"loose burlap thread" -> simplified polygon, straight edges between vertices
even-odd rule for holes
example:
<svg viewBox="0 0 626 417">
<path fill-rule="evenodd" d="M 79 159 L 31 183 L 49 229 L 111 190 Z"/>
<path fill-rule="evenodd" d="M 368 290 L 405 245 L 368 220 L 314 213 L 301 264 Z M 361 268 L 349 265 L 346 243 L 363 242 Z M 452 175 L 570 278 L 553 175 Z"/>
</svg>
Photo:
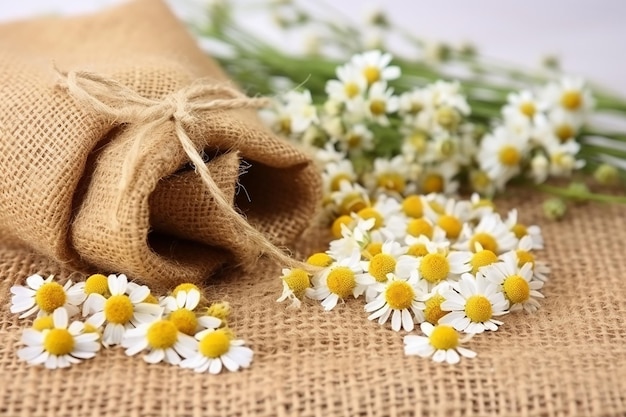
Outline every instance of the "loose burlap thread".
<svg viewBox="0 0 626 417">
<path fill-rule="evenodd" d="M 496 200 L 501 212 L 518 207 L 522 223 L 541 225 L 547 249 L 537 253 L 537 258 L 548 262 L 553 270 L 543 292 L 546 297 L 536 315 L 512 314 L 503 317 L 504 325 L 497 331 L 476 336 L 466 345 L 479 355 L 453 366 L 403 355 L 402 335 L 368 320 L 361 300 L 352 300 L 327 313 L 316 303 L 294 310 L 275 302 L 283 288 L 273 267 L 261 261 L 253 274 L 224 274 L 206 289 L 209 300 L 228 300 L 232 306 L 231 328 L 255 350 L 254 361 L 248 370 L 211 376 L 167 365 L 148 365 L 139 357 L 126 357 L 121 348 L 102 351 L 97 357 L 66 370 L 52 372 L 39 367 L 30 367 L 16 359 L 21 329 L 27 324 L 8 311 L 9 286 L 23 283 L 28 273 L 55 274 L 64 279 L 72 271 L 17 247 L 1 246 L 0 256 L 0 322 L 0 415 L 13 417 L 156 416 L 259 416 L 292 416 L 305 417 L 338 416 L 398 416 L 453 417 L 482 416 L 532 417 L 555 416 L 616 417 L 626 415 L 626 335 L 624 331 L 626 288 L 624 251 L 626 211 L 623 206 L 590 204 L 572 208 L 562 222 L 545 221 L 540 207 L 543 196 L 515 189 L 511 198 Z M 303 236 L 300 257 L 324 244 L 312 231 Z"/>
<path fill-rule="evenodd" d="M 257 119 L 255 110 L 265 99 L 247 97 L 235 88 L 218 66 L 199 49 L 184 27 L 161 1 L 137 0 L 92 16 L 63 19 L 50 18 L 0 25 L 0 155 L 0 232 L 5 238 L 22 242 L 35 250 L 73 268 L 87 271 L 125 273 L 163 290 L 176 282 L 191 281 L 200 284 L 222 266 L 252 264 L 263 253 L 285 265 L 294 262 L 278 248 L 289 245 L 308 225 L 317 208 L 320 189 L 320 176 L 307 155 L 275 136 Z M 55 72 L 52 62 L 62 71 Z M 201 159 L 201 151 L 209 161 Z"/>
</svg>

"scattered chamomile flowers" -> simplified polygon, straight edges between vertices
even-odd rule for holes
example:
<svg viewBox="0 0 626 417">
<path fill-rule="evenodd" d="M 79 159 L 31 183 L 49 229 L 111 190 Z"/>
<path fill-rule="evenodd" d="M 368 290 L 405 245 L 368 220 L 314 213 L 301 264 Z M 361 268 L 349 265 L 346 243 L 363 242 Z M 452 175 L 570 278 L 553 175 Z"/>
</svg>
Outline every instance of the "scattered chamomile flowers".
<svg viewBox="0 0 626 417">
<path fill-rule="evenodd" d="M 33 365 L 43 364 L 48 369 L 65 368 L 94 357 L 100 349 L 121 346 L 128 356 L 142 355 L 143 360 L 152 364 L 163 362 L 200 372 L 219 373 L 224 369 L 233 372 L 250 366 L 254 352 L 245 345 L 244 341 L 235 337 L 227 322 L 231 309 L 227 302 L 218 302 L 207 306 L 199 287 L 190 283 L 179 284 L 168 296 L 156 298 L 147 286 L 128 281 L 125 275 L 111 275 L 93 274 L 83 282 L 73 284 L 70 279 L 63 285 L 55 281 L 53 275 L 44 280 L 40 275 L 29 276 L 26 280 L 26 286 L 12 286 L 12 313 L 21 313 L 20 319 L 38 313 L 30 328 L 24 330 L 21 341 L 25 346 L 18 350 L 18 358 Z M 302 290 L 295 295 L 302 296 Z"/>
<path fill-rule="evenodd" d="M 550 271 L 546 263 L 536 259 L 536 251 L 544 248 L 539 226 L 519 223 L 518 211 L 512 210 L 505 219 L 497 213 L 493 202 L 481 199 L 476 193 L 470 200 L 458 200 L 438 194 L 399 196 L 381 194 L 372 199 L 373 203 L 347 215 L 346 221 L 341 223 L 341 236 L 330 242 L 328 251 L 311 255 L 306 262 L 316 268 L 306 269 L 283 269 L 281 279 L 284 290 L 278 302 L 290 300 L 291 306 L 299 307 L 304 299 L 317 300 L 325 310 L 341 310 L 342 304 L 362 298 L 366 317 L 397 332 L 411 332 L 418 327 L 425 336 L 405 335 L 405 354 L 431 358 L 436 362 L 458 363 L 462 357 L 471 358 L 477 354 L 462 345 L 479 333 L 498 331 L 506 315 L 522 312 L 529 314 L 537 311 L 544 296 L 541 292 Z M 197 359 L 193 364 L 203 370 L 221 366 Z"/>
</svg>

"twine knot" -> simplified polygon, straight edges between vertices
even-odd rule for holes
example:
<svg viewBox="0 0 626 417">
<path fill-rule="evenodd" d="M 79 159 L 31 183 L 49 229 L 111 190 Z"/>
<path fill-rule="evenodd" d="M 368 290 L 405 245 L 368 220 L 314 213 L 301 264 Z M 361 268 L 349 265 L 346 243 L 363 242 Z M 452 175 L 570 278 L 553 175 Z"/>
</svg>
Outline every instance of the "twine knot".
<svg viewBox="0 0 626 417">
<path fill-rule="evenodd" d="M 140 161 L 143 157 L 143 142 L 149 137 L 149 133 L 166 122 L 173 122 L 175 135 L 185 153 L 225 217 L 225 222 L 231 222 L 234 226 L 233 233 L 241 233 L 247 238 L 250 245 L 256 247 L 257 254 L 263 253 L 286 266 L 293 265 L 302 265 L 283 253 L 245 220 L 225 198 L 222 191 L 214 181 L 198 149 L 185 130 L 196 122 L 198 113 L 210 111 L 222 111 L 235 109 L 264 107 L 271 103 L 268 98 L 251 98 L 232 87 L 225 84 L 218 84 L 205 80 L 201 80 L 168 95 L 162 99 L 147 98 L 115 80 L 96 73 L 84 71 L 71 71 L 64 73 L 55 68 L 60 86 L 68 91 L 81 105 L 89 107 L 99 114 L 107 116 L 116 122 L 134 124 L 140 127 L 124 161 L 119 185 L 119 189 L 111 221 L 114 229 L 119 229 L 118 213 L 127 190 L 135 177 Z M 255 257 L 255 248 L 248 248 L 248 255 Z"/>
</svg>

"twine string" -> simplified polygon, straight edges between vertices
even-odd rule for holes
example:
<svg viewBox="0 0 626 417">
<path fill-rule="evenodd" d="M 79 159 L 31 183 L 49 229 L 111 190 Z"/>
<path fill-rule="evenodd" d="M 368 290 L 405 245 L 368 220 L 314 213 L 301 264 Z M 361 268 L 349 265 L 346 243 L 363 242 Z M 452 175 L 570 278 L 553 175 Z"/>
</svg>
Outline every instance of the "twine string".
<svg viewBox="0 0 626 417">
<path fill-rule="evenodd" d="M 133 143 L 124 160 L 117 197 L 111 220 L 115 229 L 119 227 L 118 212 L 125 194 L 135 178 L 142 157 L 143 143 L 156 128 L 170 121 L 174 122 L 174 132 L 183 150 L 220 210 L 225 217 L 225 222 L 229 221 L 234 225 L 232 233 L 242 233 L 242 240 L 249 243 L 249 252 L 243 256 L 250 260 L 264 254 L 285 266 L 303 267 L 301 263 L 294 260 L 273 244 L 259 231 L 247 222 L 226 199 L 222 191 L 214 181 L 199 151 L 187 133 L 186 128 L 194 123 L 199 112 L 266 107 L 271 101 L 266 98 L 252 98 L 225 84 L 212 84 L 205 82 L 197 82 L 181 89 L 159 100 L 145 97 L 115 80 L 96 73 L 84 71 L 71 71 L 64 73 L 55 68 L 59 78 L 59 85 L 67 90 L 80 104 L 88 107 L 120 124 L 125 123 L 140 126 Z"/>
</svg>

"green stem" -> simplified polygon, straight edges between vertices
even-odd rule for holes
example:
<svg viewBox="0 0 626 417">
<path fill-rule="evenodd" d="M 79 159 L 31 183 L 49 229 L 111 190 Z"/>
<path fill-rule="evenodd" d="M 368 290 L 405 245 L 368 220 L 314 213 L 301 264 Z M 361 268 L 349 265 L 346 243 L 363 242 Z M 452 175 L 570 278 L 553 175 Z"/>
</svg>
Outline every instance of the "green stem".
<svg viewBox="0 0 626 417">
<path fill-rule="evenodd" d="M 534 185 L 534 188 L 540 191 L 566 198 L 594 201 L 609 203 L 626 204 L 626 196 L 617 196 L 605 194 L 588 193 L 542 184 Z"/>
</svg>

